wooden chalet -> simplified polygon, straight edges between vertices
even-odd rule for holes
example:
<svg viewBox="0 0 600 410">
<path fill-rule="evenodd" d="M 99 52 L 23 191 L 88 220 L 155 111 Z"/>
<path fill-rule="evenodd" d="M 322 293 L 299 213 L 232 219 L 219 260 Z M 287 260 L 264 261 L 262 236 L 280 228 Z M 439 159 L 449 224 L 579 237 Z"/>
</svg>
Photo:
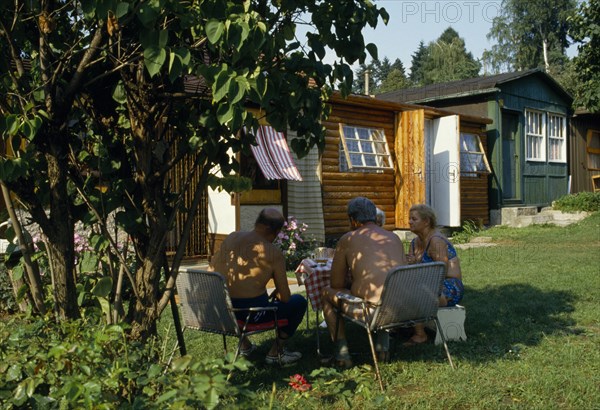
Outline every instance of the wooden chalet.
<svg viewBox="0 0 600 410">
<path fill-rule="evenodd" d="M 321 241 L 338 237 L 349 230 L 346 210 L 348 201 L 355 196 L 366 196 L 385 212 L 387 230 L 408 230 L 408 211 L 411 205 L 418 203 L 428 203 L 436 209 L 441 224 L 447 226 L 460 226 L 463 221 L 470 220 L 485 224 L 489 223 L 488 196 L 489 169 L 486 156 L 487 148 L 486 127 L 491 121 L 484 117 L 461 115 L 445 110 L 414 105 L 394 103 L 365 96 L 352 95 L 344 99 L 335 93 L 330 100 L 331 114 L 323 123 L 326 129 L 325 148 L 320 154 L 315 147 L 304 159 L 294 158 L 297 168 L 302 176 L 302 181 L 266 180 L 257 171 L 254 190 L 240 195 L 229 195 L 223 192 L 209 191 L 209 228 L 212 247 L 216 248 L 225 235 L 237 229 L 250 229 L 259 210 L 267 206 L 278 207 L 288 216 L 293 216 L 308 225 L 308 234 Z M 288 131 L 287 140 L 295 138 L 294 132 Z"/>
<path fill-rule="evenodd" d="M 549 206 L 553 200 L 568 193 L 569 172 L 567 151 L 568 141 L 568 124 L 571 112 L 572 97 L 549 75 L 540 69 L 486 76 L 410 89 L 398 90 L 376 96 L 389 101 L 426 105 L 451 110 L 461 114 L 490 117 L 493 121 L 487 126 L 487 138 L 492 176 L 490 187 L 490 209 L 500 209 L 506 207 L 534 206 L 538 207 Z"/>
</svg>

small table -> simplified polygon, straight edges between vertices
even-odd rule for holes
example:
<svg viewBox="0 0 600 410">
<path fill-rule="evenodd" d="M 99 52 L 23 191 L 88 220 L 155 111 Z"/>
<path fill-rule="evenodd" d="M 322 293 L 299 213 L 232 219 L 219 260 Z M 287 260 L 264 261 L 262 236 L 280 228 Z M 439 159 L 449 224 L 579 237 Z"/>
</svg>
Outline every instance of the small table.
<svg viewBox="0 0 600 410">
<path fill-rule="evenodd" d="M 312 309 L 315 313 L 315 322 L 316 326 L 315 330 L 317 338 L 317 353 L 321 355 L 320 349 L 319 326 L 319 313 L 322 309 L 322 290 L 330 285 L 330 274 L 332 259 L 327 259 L 327 263 L 318 263 L 311 259 L 304 259 L 299 265 L 295 272 L 299 284 L 305 286 L 307 295 L 311 304 Z M 308 327 L 308 315 L 307 317 L 307 329 Z"/>
</svg>

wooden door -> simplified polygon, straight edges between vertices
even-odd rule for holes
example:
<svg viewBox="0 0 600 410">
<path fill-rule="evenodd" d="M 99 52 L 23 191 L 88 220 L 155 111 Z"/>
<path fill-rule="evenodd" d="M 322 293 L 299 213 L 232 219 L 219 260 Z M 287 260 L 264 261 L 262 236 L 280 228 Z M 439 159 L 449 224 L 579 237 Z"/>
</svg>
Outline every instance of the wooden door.
<svg viewBox="0 0 600 410">
<path fill-rule="evenodd" d="M 431 148 L 430 161 L 427 165 L 427 183 L 428 189 L 431 193 L 431 201 L 430 205 L 436 212 L 439 225 L 454 227 L 460 226 L 460 146 L 459 119 L 458 115 L 453 115 L 434 119 L 432 123 L 431 141 L 427 146 Z"/>
<path fill-rule="evenodd" d="M 425 191 L 425 180 L 424 115 L 424 110 L 402 112 L 398 123 L 395 142 L 396 171 L 395 180 L 395 195 L 396 199 L 395 222 L 396 227 L 402 229 L 408 229 L 409 209 L 413 204 L 424 203 L 426 198 Z"/>
</svg>

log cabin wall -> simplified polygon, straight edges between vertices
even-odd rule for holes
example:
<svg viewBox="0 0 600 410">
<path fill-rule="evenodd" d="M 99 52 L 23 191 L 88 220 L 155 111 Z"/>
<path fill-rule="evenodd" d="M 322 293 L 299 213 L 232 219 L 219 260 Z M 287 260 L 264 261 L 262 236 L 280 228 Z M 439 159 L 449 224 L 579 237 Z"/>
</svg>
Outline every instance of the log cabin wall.
<svg viewBox="0 0 600 410">
<path fill-rule="evenodd" d="M 598 138 L 597 136 L 600 131 L 600 114 L 578 113 L 570 119 L 569 154 L 569 170 L 571 177 L 571 193 L 588 192 L 594 192 L 594 187 L 592 183 L 592 177 L 600 174 L 600 170 L 595 168 L 588 152 L 588 146 L 596 148 L 598 143 Z"/>
<path fill-rule="evenodd" d="M 370 199 L 386 213 L 386 229 L 391 230 L 395 229 L 395 210 L 394 169 L 389 169 L 382 172 L 366 172 L 362 171 L 346 172 L 340 172 L 339 160 L 340 150 L 340 134 L 339 127 L 340 123 L 363 127 L 383 129 L 385 134 L 393 161 L 396 162 L 394 151 L 395 127 L 395 111 L 346 104 L 342 101 L 332 105 L 332 111 L 330 117 L 322 123 L 326 129 L 325 146 L 321 161 L 322 165 L 322 185 L 325 234 L 327 238 L 336 238 L 349 231 L 349 223 L 347 213 L 347 205 L 349 200 L 357 196 L 364 196 Z"/>
<path fill-rule="evenodd" d="M 478 224 L 489 225 L 489 199 L 488 188 L 490 175 L 481 173 L 476 176 L 461 176 L 460 182 L 461 222 L 469 220 Z M 485 124 L 481 124 L 471 123 L 461 120 L 460 128 L 460 132 L 476 134 L 479 135 L 480 139 L 489 162 L 490 162 L 487 145 L 487 134 Z"/>
</svg>

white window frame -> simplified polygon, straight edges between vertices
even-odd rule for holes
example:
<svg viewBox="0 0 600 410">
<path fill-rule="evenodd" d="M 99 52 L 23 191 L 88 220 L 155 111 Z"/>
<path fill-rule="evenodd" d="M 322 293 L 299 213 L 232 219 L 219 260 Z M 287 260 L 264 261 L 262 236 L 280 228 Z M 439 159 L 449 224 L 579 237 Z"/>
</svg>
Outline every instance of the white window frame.
<svg viewBox="0 0 600 410">
<path fill-rule="evenodd" d="M 462 132 L 460 134 L 460 168 L 461 176 L 475 177 L 481 174 L 490 174 L 491 170 L 484 151 L 480 136 L 476 133 Z M 475 138 L 476 147 L 469 147 L 465 140 L 467 136 Z M 469 157 L 476 158 L 480 158 L 474 163 L 468 160 Z M 478 148 L 478 151 L 470 151 L 469 148 Z M 476 169 L 482 167 L 485 169 Z"/>
<path fill-rule="evenodd" d="M 553 113 L 547 113 L 548 121 L 547 120 L 548 153 L 548 161 L 558 163 L 566 163 L 566 117 L 562 115 Z M 556 150 L 552 148 L 553 144 L 556 144 Z"/>
<path fill-rule="evenodd" d="M 532 161 L 542 162 L 546 161 L 546 117 L 544 112 L 535 110 L 525 109 L 525 134 L 526 136 L 525 147 L 526 161 Z M 538 121 L 537 123 L 533 121 L 533 116 L 538 116 Z M 536 146 L 533 144 L 537 142 Z"/>
<path fill-rule="evenodd" d="M 366 172 L 371 171 L 382 172 L 386 169 L 393 169 L 393 164 L 384 130 L 380 128 L 374 128 L 357 126 L 340 123 L 339 127 L 341 147 L 340 158 L 340 170 L 343 172 L 353 172 L 351 171 Z"/>
<path fill-rule="evenodd" d="M 586 139 L 587 166 L 588 170 L 596 171 L 600 171 L 600 130 L 588 129 Z M 595 143 L 593 145 L 594 139 Z"/>
</svg>

